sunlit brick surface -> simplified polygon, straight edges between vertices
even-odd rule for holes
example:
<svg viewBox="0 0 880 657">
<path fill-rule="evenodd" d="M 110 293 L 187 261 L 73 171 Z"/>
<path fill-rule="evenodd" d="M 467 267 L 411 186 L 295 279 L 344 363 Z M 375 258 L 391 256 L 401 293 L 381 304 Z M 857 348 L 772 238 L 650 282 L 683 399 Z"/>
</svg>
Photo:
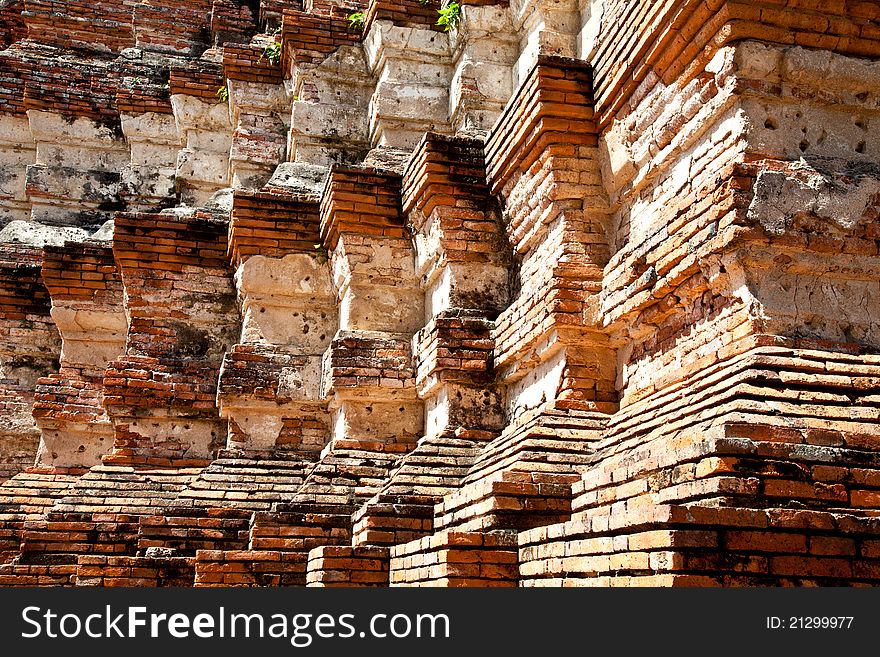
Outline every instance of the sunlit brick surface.
<svg viewBox="0 0 880 657">
<path fill-rule="evenodd" d="M 465 0 L 450 31 L 437 24 L 439 1 L 333 0 L 7 1 L 0 10 L 0 586 L 718 586 L 876 585 L 880 580 L 880 5 L 876 1 L 736 0 Z"/>
</svg>

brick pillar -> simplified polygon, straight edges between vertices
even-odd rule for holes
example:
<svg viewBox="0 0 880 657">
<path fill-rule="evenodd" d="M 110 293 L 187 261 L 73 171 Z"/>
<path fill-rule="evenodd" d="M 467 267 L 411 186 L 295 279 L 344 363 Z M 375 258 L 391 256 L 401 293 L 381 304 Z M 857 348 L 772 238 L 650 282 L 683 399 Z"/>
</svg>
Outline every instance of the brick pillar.
<svg viewBox="0 0 880 657">
<path fill-rule="evenodd" d="M 361 42 L 363 34 L 349 26 L 347 15 L 361 9 L 353 6 L 349 11 L 285 10 L 282 31 L 285 70 L 288 74 L 293 91 L 290 121 L 289 160 L 316 165 L 329 165 L 335 163 L 353 164 L 361 162 L 370 148 L 369 139 L 368 107 L 373 85 Z"/>
<path fill-rule="evenodd" d="M 330 174 L 321 207 L 321 229 L 323 241 L 328 250 L 339 302 L 339 330 L 324 359 L 324 389 L 333 410 L 332 441 L 350 440 L 383 443 L 412 443 L 423 432 L 423 407 L 416 394 L 410 339 L 423 322 L 423 305 L 415 270 L 411 241 L 405 229 L 400 202 L 401 176 L 364 167 L 335 166 Z"/>
<path fill-rule="evenodd" d="M 348 580 L 354 585 L 355 572 L 360 566 L 355 551 L 369 545 L 396 545 L 424 537 L 433 531 L 434 504 L 459 485 L 476 456 L 506 424 L 500 391 L 493 386 L 492 347 L 493 320 L 508 301 L 508 255 L 496 203 L 488 197 L 482 143 L 472 139 L 447 137 L 433 133 L 426 136 L 413 156 L 404 177 L 404 206 L 416 245 L 416 263 L 425 297 L 427 324 L 413 339 L 418 391 L 426 406 L 425 435 L 415 450 L 404 457 L 380 491 L 354 514 L 354 550 Z M 315 581 L 328 582 L 340 579 L 338 562 Z M 378 553 L 384 560 L 388 553 Z"/>
<path fill-rule="evenodd" d="M 166 207 L 175 203 L 177 194 L 175 181 L 177 157 L 182 145 L 175 121 L 168 84 L 169 70 L 168 66 L 133 62 L 126 66 L 116 93 L 116 103 L 120 113 L 122 131 L 130 148 L 131 160 L 128 166 L 122 169 L 120 196 L 126 203 L 129 210 L 148 212 L 157 207 Z"/>
<path fill-rule="evenodd" d="M 206 213 L 194 212 L 188 215 L 160 214 L 118 215 L 114 237 L 114 253 L 125 287 L 130 328 L 125 354 L 108 368 L 105 383 L 105 403 L 116 430 L 115 448 L 104 462 L 152 466 L 184 467 L 207 463 L 226 440 L 226 424 L 217 416 L 216 383 L 223 355 L 240 330 L 234 308 L 234 289 L 226 258 L 228 221 Z"/>
<path fill-rule="evenodd" d="M 524 0 L 511 7 L 513 25 L 519 38 L 520 45 L 518 58 L 514 68 L 514 87 L 520 86 L 528 77 L 538 58 L 543 55 L 570 57 L 577 57 L 577 36 L 581 25 L 578 5 L 584 5 L 584 0 Z"/>
<path fill-rule="evenodd" d="M 608 258 L 607 232 L 608 214 L 607 198 L 602 188 L 589 66 L 574 60 L 540 57 L 487 142 L 487 160 L 491 190 L 502 198 L 507 236 L 518 262 L 515 299 L 496 321 L 495 365 L 501 382 L 508 385 L 507 409 L 512 417 L 546 405 L 592 412 L 612 412 L 616 407 L 614 352 L 598 324 L 597 308 L 603 268 Z"/>
<path fill-rule="evenodd" d="M 179 138 L 184 144 L 176 163 L 176 176 L 183 203 L 194 206 L 203 205 L 216 191 L 230 186 L 229 161 L 233 130 L 230 120 L 228 104 L 221 102 L 217 95 L 218 90 L 226 84 L 221 64 L 208 60 L 196 60 L 183 65 L 172 67 L 170 76 L 171 98 Z"/>
<path fill-rule="evenodd" d="M 234 129 L 230 154 L 230 183 L 235 188 L 259 189 L 268 181 L 278 164 L 285 160 L 285 150 L 288 130 L 284 114 L 289 102 L 283 83 L 280 63 L 272 64 L 262 54 L 270 41 L 266 38 L 247 45 L 236 45 L 228 44 L 224 47 L 223 64 Z"/>
<path fill-rule="evenodd" d="M 130 161 L 130 151 L 121 130 L 119 114 L 115 102 L 117 80 L 110 74 L 106 61 L 88 59 L 78 62 L 67 62 L 34 54 L 26 80 L 24 98 L 31 133 L 36 145 L 36 162 L 27 168 L 27 191 L 32 203 L 31 220 L 48 225 L 76 226 L 92 232 L 112 217 L 114 212 L 125 208 L 120 203 L 121 171 Z"/>
<path fill-rule="evenodd" d="M 486 6 L 466 4 L 462 6 L 461 22 L 450 34 L 450 48 L 453 56 L 454 66 L 450 89 L 450 122 L 456 134 L 487 135 L 502 113 L 513 91 L 514 65 L 519 54 L 519 36 L 513 26 L 513 12 L 505 2 Z"/>
<path fill-rule="evenodd" d="M 364 46 L 369 68 L 374 78 L 378 80 L 370 104 L 370 140 L 372 145 L 411 149 L 418 144 L 425 132 L 449 132 L 449 83 L 453 71 L 448 38 L 437 25 L 436 4 L 423 5 L 417 0 L 375 0 L 371 5 L 365 27 Z"/>
<path fill-rule="evenodd" d="M 455 429 L 497 431 L 506 424 L 499 393 L 492 385 L 492 321 L 508 302 L 508 272 L 509 260 L 497 207 L 488 195 L 481 143 L 475 140 L 457 139 L 431 134 L 420 145 L 404 177 L 405 195 L 404 208 L 415 234 L 418 268 L 425 296 L 427 325 L 414 337 L 419 394 L 426 402 L 426 436 L 430 438 Z"/>
<path fill-rule="evenodd" d="M 122 354 L 125 348 L 127 325 L 123 304 L 122 282 L 114 262 L 111 247 L 98 244 L 67 243 L 64 247 L 44 247 L 42 276 L 52 300 L 51 314 L 62 340 L 60 371 L 38 381 L 34 416 L 42 433 L 36 461 L 37 467 L 61 472 L 87 468 L 100 462 L 100 457 L 112 449 L 114 430 L 103 406 L 103 379 L 108 364 Z"/>
<path fill-rule="evenodd" d="M 326 255 L 320 248 L 318 202 L 310 199 L 268 192 L 247 193 L 237 192 L 234 199 L 230 247 L 233 262 L 237 268 L 236 279 L 243 321 L 241 342 L 226 356 L 220 381 L 219 398 L 221 414 L 230 421 L 229 447 L 247 450 L 287 451 L 305 456 L 318 456 L 329 438 L 330 418 L 321 395 L 321 361 L 335 334 L 338 320 L 335 296 Z"/>
<path fill-rule="evenodd" d="M 4 112 L 0 116 L 0 166 L 4 172 L 3 181 L 0 185 L 0 225 L 5 225 L 12 221 L 27 221 L 31 214 L 31 207 L 26 191 L 26 167 L 35 163 L 36 154 L 32 136 L 29 131 L 26 115 L 11 112 L 12 108 L 7 95 L 15 94 L 14 83 L 8 79 L 14 75 L 10 59 L 0 56 L 0 86 L 6 101 L 0 104 Z M 18 77 L 17 82 L 22 82 Z"/>
<path fill-rule="evenodd" d="M 321 394 L 321 357 L 336 329 L 336 305 L 326 257 L 318 249 L 318 199 L 277 191 L 235 192 L 229 235 L 229 257 L 236 270 L 235 279 L 243 322 L 238 342 L 224 356 L 217 392 L 219 415 L 228 422 L 228 438 L 218 457 L 184 489 L 162 514 L 141 521 L 138 549 L 171 548 L 179 554 L 194 554 L 198 551 L 242 550 L 248 547 L 253 512 L 269 512 L 275 504 L 290 501 L 304 483 L 329 435 L 329 414 Z M 200 560 L 199 583 L 208 582 L 217 558 L 205 554 Z"/>
</svg>

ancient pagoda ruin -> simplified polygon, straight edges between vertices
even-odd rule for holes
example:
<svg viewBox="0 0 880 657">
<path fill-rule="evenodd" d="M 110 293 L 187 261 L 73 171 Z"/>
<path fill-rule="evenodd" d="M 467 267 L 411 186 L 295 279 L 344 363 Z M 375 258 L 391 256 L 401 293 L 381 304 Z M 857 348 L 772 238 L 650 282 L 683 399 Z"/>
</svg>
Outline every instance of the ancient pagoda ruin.
<svg viewBox="0 0 880 657">
<path fill-rule="evenodd" d="M 745 586 L 877 584 L 880 578 L 880 0 L 0 0 L 0 586 Z"/>
</svg>

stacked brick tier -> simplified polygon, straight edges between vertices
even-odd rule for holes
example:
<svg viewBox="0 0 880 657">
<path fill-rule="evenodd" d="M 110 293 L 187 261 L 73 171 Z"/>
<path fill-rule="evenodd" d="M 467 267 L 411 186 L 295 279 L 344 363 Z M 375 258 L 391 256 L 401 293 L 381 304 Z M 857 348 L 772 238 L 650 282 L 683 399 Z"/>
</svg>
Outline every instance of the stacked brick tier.
<svg viewBox="0 0 880 657">
<path fill-rule="evenodd" d="M 182 2 L 178 0 L 152 0 L 148 2 L 133 2 L 129 0 L 106 0 L 101 2 L 29 0 L 18 4 L 13 18 L 22 23 L 30 40 L 70 50 L 95 51 L 114 54 L 133 47 L 153 52 L 197 56 L 209 45 L 212 32 L 220 39 L 233 35 L 242 35 L 255 31 L 258 20 L 254 10 L 244 3 L 214 0 L 198 0 L 194 2 Z M 13 34 L 24 36 L 22 28 L 17 26 Z"/>
<path fill-rule="evenodd" d="M 315 465 L 296 456 L 286 456 L 277 452 L 261 454 L 250 451 L 237 453 L 231 450 L 226 450 L 178 496 L 169 514 L 187 507 L 238 509 L 258 511 L 269 510 L 274 503 L 290 499 L 301 487 Z"/>
<path fill-rule="evenodd" d="M 305 586 L 310 550 L 329 545 L 343 546 L 351 542 L 353 511 L 375 494 L 401 456 L 412 450 L 413 444 L 384 444 L 348 441 L 336 441 L 315 467 L 290 503 L 276 505 L 271 513 L 255 513 L 251 529 L 250 551 L 237 557 L 246 562 L 248 554 L 254 554 L 256 559 L 266 558 L 271 565 L 265 565 L 265 570 L 289 585 Z M 254 584 L 261 581 L 252 575 Z"/>
<path fill-rule="evenodd" d="M 206 213 L 194 213 L 187 217 L 170 214 L 117 216 L 113 251 L 124 281 L 130 325 L 125 355 L 110 365 L 105 378 L 105 403 L 118 432 L 114 453 L 105 462 L 187 467 L 204 465 L 226 434 L 216 417 L 216 381 L 222 357 L 238 327 L 238 320 L 230 312 L 234 307 L 234 292 L 226 258 L 228 221 Z M 174 418 L 199 420 L 206 429 L 199 444 L 187 443 L 188 435 L 176 439 L 156 435 L 157 442 L 137 432 L 138 419 L 143 415 L 140 409 Z"/>
<path fill-rule="evenodd" d="M 238 267 L 250 256 L 259 255 L 269 258 L 280 258 L 295 253 L 314 254 L 320 244 L 318 232 L 319 212 L 316 202 L 308 197 L 264 190 L 257 192 L 235 192 L 229 238 L 229 248 L 233 266 Z"/>
<path fill-rule="evenodd" d="M 339 546 L 316 548 L 310 552 L 308 565 L 307 586 L 314 587 L 387 587 L 389 583 L 389 555 L 388 548 L 376 547 L 361 547 Z"/>
<path fill-rule="evenodd" d="M 135 468 L 117 465 L 101 465 L 92 468 L 75 482 L 56 503 L 54 508 L 75 513 L 118 513 L 135 516 L 153 514 L 172 502 L 185 487 L 202 470 L 198 468 L 179 468 L 172 470 Z"/>
<path fill-rule="evenodd" d="M 26 0 L 21 15 L 26 26 L 28 39 L 68 49 L 85 50 L 99 49 L 109 52 L 117 52 L 135 45 L 132 21 L 132 3 L 124 0 L 111 0 L 98 3 L 92 2 L 54 2 L 50 0 Z"/>
<path fill-rule="evenodd" d="M 239 45 L 226 45 L 223 52 L 223 67 L 226 78 L 230 80 L 238 80 L 263 84 L 279 84 L 282 80 L 281 68 L 276 66 L 265 57 L 265 46 L 261 47 L 257 44 Z"/>
<path fill-rule="evenodd" d="M 429 132 L 418 147 L 407 167 L 404 177 L 404 211 L 408 214 L 414 230 L 428 232 L 425 224 L 436 224 L 431 230 L 440 232 L 442 247 L 440 253 L 445 262 L 507 265 L 503 233 L 495 199 L 490 196 L 486 179 L 486 167 L 482 141 L 477 139 L 455 138 Z M 487 292 L 486 298 L 478 300 L 491 305 L 505 302 Z M 461 299 L 455 307 L 474 307 L 472 298 L 470 306 L 461 304 L 468 299 Z"/>
<path fill-rule="evenodd" d="M 195 566 L 193 558 L 143 558 L 100 556 L 80 556 L 75 571 L 75 585 L 85 587 L 192 587 L 195 577 Z"/>
<path fill-rule="evenodd" d="M 492 433 L 461 430 L 449 435 L 442 435 L 423 441 L 411 452 L 402 458 L 378 493 L 362 505 L 353 515 L 353 544 L 358 545 L 396 545 L 420 538 L 431 533 L 434 527 L 434 505 L 445 495 L 458 487 L 478 454 L 492 437 Z"/>
<path fill-rule="evenodd" d="M 217 91 L 224 83 L 222 64 L 211 60 L 202 59 L 185 61 L 171 68 L 169 82 L 171 95 L 184 95 L 202 99 L 213 102 L 217 100 Z"/>
<path fill-rule="evenodd" d="M 324 456 L 289 503 L 275 505 L 271 512 L 259 511 L 252 515 L 247 545 L 237 549 L 205 550 L 196 552 L 196 586 L 250 586 L 305 585 L 310 550 L 329 545 L 345 545 L 351 541 L 351 513 L 363 501 L 373 495 L 399 457 L 413 446 L 397 444 L 393 445 L 339 443 Z"/>
<path fill-rule="evenodd" d="M 166 114 L 173 114 L 173 110 L 170 100 L 170 89 L 168 83 L 171 69 L 165 65 L 155 65 L 132 63 L 123 67 L 123 75 L 116 92 L 116 104 L 120 114 L 135 115 L 141 115 L 149 113 Z"/>
<path fill-rule="evenodd" d="M 363 36 L 349 27 L 349 12 L 329 11 L 315 13 L 293 10 L 284 10 L 280 36 L 285 58 L 281 66 L 289 62 L 300 64 L 318 64 L 334 52 L 341 46 L 360 42 Z"/>
<path fill-rule="evenodd" d="M 520 292 L 496 322 L 495 366 L 512 385 L 532 387 L 544 374 L 539 367 L 531 374 L 521 364 L 530 350 L 541 353 L 539 362 L 563 367 L 559 379 L 546 381 L 557 388 L 544 394 L 564 407 L 611 412 L 616 408 L 617 395 L 610 366 L 614 357 L 605 337 L 596 330 L 594 306 L 601 287 L 602 269 L 607 261 L 607 207 L 598 164 L 598 137 L 593 115 L 590 67 L 582 62 L 541 56 L 487 140 L 488 175 L 492 190 L 504 199 L 507 237 L 520 261 L 518 273 Z M 525 389 L 525 398 L 516 404 L 534 405 Z"/>
<path fill-rule="evenodd" d="M 38 380 L 33 415 L 42 431 L 41 453 L 37 459 L 40 466 L 66 469 L 86 468 L 99 462 L 100 456 L 109 451 L 113 442 L 113 428 L 103 406 L 103 381 L 107 364 L 123 352 L 127 327 L 124 313 L 122 283 L 110 248 L 102 245 L 69 243 L 62 247 L 44 247 L 41 275 L 52 298 L 54 320 L 63 338 L 60 372 Z"/>
<path fill-rule="evenodd" d="M 25 521 L 20 553 L 12 565 L 68 565 L 76 563 L 77 555 L 88 554 L 124 554 L 133 552 L 137 536 L 137 517 L 128 514 L 106 513 L 78 513 L 67 511 L 58 512 L 53 510 L 38 520 Z"/>
<path fill-rule="evenodd" d="M 26 471 L 18 474 L 7 481 L 0 487 L 0 539 L 0 559 L 4 564 L 8 563 L 19 554 L 26 522 L 40 520 L 76 480 L 78 475 Z"/>
<path fill-rule="evenodd" d="M 252 512 L 238 508 L 222 508 L 216 503 L 208 508 L 196 506 L 188 507 L 175 500 L 162 515 L 142 517 L 139 521 L 137 541 L 137 551 L 139 555 L 153 556 L 157 553 L 194 556 L 197 550 L 244 550 L 248 544 Z M 253 472 L 243 472 L 244 476 L 253 478 Z"/>
<path fill-rule="evenodd" d="M 195 566 L 195 587 L 259 587 L 302 586 L 305 578 L 304 567 L 300 565 L 297 555 L 275 551 L 257 551 L 253 550 L 239 551 L 218 551 L 204 550 L 197 554 Z"/>
<path fill-rule="evenodd" d="M 15 67 L 19 72 L 20 97 L 10 97 L 9 110 L 36 110 L 49 111 L 71 116 L 83 116 L 112 123 L 118 116 L 115 105 L 117 77 L 108 60 L 94 57 L 80 58 L 44 45 L 28 44 L 16 46 L 4 52 L 4 65 Z"/>
<path fill-rule="evenodd" d="M 322 222 L 321 237 L 327 248 L 335 250 L 341 233 L 350 232 L 365 236 L 394 238 L 401 239 L 407 235 L 402 214 L 400 193 L 401 177 L 392 172 L 364 167 L 334 166 L 322 199 Z"/>
<path fill-rule="evenodd" d="M 212 0 L 155 0 L 148 3 L 136 3 L 133 9 L 133 23 L 134 33 L 138 47 L 149 51 L 189 55 L 199 55 L 206 47 L 205 33 L 210 29 Z"/>
<path fill-rule="evenodd" d="M 818 3 L 724 0 L 709 2 L 686 0 L 641 7 L 620 0 L 609 3 L 604 24 L 615 26 L 600 43 L 595 56 L 597 79 L 597 101 L 602 108 L 600 114 L 610 119 L 644 80 L 653 74 L 669 84 L 683 77 L 687 79 L 705 65 L 714 49 L 730 43 L 747 39 L 833 51 L 858 57 L 876 57 L 880 52 L 880 36 L 876 31 L 877 8 L 870 3 Z"/>
<path fill-rule="evenodd" d="M 398 1 L 384 0 L 371 0 L 366 10 L 363 30 L 368 33 L 373 21 L 389 21 L 398 26 L 428 28 L 441 32 L 444 28 L 437 24 L 438 16 L 437 11 L 441 3 L 436 0 L 427 0 L 423 2 L 419 0 L 402 0 Z"/>
<path fill-rule="evenodd" d="M 518 577 L 517 538 L 515 533 L 472 533 L 449 531 L 442 531 L 419 540 L 392 548 L 390 552 L 390 585 L 397 586 L 464 587 L 516 587 Z"/>
</svg>

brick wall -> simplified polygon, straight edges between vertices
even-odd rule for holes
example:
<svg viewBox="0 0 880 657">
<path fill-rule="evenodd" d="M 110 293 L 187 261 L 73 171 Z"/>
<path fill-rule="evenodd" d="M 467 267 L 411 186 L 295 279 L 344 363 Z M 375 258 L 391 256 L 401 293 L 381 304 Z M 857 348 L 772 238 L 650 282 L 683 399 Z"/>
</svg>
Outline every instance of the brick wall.
<svg viewBox="0 0 880 657">
<path fill-rule="evenodd" d="M 608 30 L 596 55 L 597 95 L 602 125 L 619 109 L 651 72 L 668 83 L 681 76 L 688 76 L 705 64 L 714 48 L 736 41 L 747 39 L 830 50 L 854 56 L 868 57 L 878 55 L 878 36 L 872 22 L 877 19 L 876 9 L 867 3 L 854 6 L 843 3 L 816 4 L 732 1 L 705 3 L 683 0 L 665 5 L 639 6 L 620 0 L 609 5 L 603 24 Z"/>
<path fill-rule="evenodd" d="M 304 564 L 300 564 L 297 555 L 271 551 L 198 551 L 195 562 L 195 587 L 269 587 L 301 585 L 304 578 Z"/>
<path fill-rule="evenodd" d="M 131 65 L 124 69 L 122 78 L 116 92 L 116 103 L 120 114 L 137 115 L 148 113 L 173 114 L 170 98 L 169 77 L 170 72 L 166 67 L 156 68 L 144 66 Z"/>
<path fill-rule="evenodd" d="M 210 42 L 212 0 L 152 0 L 148 3 L 135 3 L 133 10 L 133 30 L 137 46 L 148 51 L 199 56 Z"/>
<path fill-rule="evenodd" d="M 0 46 L 6 47 L 26 37 L 27 33 L 27 29 L 21 16 L 24 6 L 23 0 L 18 0 L 5 3 L 0 10 L 0 40 Z"/>
<path fill-rule="evenodd" d="M 314 201 L 293 197 L 286 194 L 266 192 L 241 192 L 235 194 L 230 231 L 230 251 L 233 264 L 237 266 L 250 256 L 257 255 L 272 258 L 279 258 L 290 253 L 315 254 L 320 243 L 318 229 L 319 217 L 317 205 Z"/>
<path fill-rule="evenodd" d="M 286 69 L 290 61 L 300 64 L 318 64 L 342 46 L 357 43 L 363 38 L 359 32 L 349 27 L 348 14 L 332 14 L 320 13 L 314 14 L 286 9 L 283 14 L 282 30 L 280 34 L 285 58 L 282 62 L 282 68 Z"/>
<path fill-rule="evenodd" d="M 391 548 L 390 577 L 390 586 L 491 587 L 516 587 L 518 576 L 516 542 L 515 534 L 489 534 L 454 532 L 441 532 L 419 540 Z"/>
<path fill-rule="evenodd" d="M 187 587 L 193 586 L 195 566 L 195 558 L 145 558 L 94 556 L 80 556 L 75 568 L 76 586 L 93 587 Z"/>
<path fill-rule="evenodd" d="M 185 65 L 172 66 L 170 76 L 170 90 L 172 95 L 179 94 L 196 97 L 211 103 L 218 102 L 217 90 L 225 84 L 222 65 L 215 62 L 204 60 L 187 61 Z"/>
<path fill-rule="evenodd" d="M 371 0 L 366 11 L 366 18 L 364 28 L 366 34 L 375 20 L 383 20 L 390 21 L 399 26 L 412 27 L 425 27 L 439 31 L 443 31 L 442 27 L 437 25 L 438 15 L 437 10 L 441 4 L 436 0 L 427 0 L 424 4 L 417 0 L 405 0 L 394 2 L 387 0 Z"/>
<path fill-rule="evenodd" d="M 389 552 L 387 548 L 362 548 L 346 546 L 337 547 L 320 547 L 310 552 L 308 564 L 307 586 L 314 587 L 381 587 L 389 585 Z"/>
<path fill-rule="evenodd" d="M 466 1 L 462 24 L 447 36 L 436 23 L 438 3 L 337 1 L 59 2 L 27 0 L 3 4 L 0 70 L 2 220 L 31 219 L 55 239 L 61 226 L 80 236 L 115 216 L 113 246 L 0 247 L 0 412 L 8 433 L 1 440 L 0 536 L 0 574 L 0 583 L 36 585 L 336 586 L 759 585 L 870 584 L 878 579 L 875 516 L 880 503 L 877 417 L 880 177 L 877 171 L 878 9 L 870 2 L 737 1 L 603 2 L 600 17 L 583 3 Z M 193 210 L 231 183 L 231 219 L 224 194 L 207 210 Z M 271 65 L 262 52 L 277 37 L 284 61 Z M 348 25 L 354 11 L 366 12 L 365 31 Z"/>
<path fill-rule="evenodd" d="M 214 0 L 212 5 L 211 20 L 211 31 L 214 36 L 214 45 L 234 43 L 246 43 L 257 30 L 260 19 L 260 2 L 253 0 L 249 1 L 233 0 Z"/>
<path fill-rule="evenodd" d="M 73 57 L 55 58 L 37 56 L 37 61 L 25 65 L 25 83 L 23 101 L 25 109 L 32 109 L 56 113 L 69 116 L 85 117 L 113 123 L 118 121 L 118 111 L 115 104 L 118 76 L 101 63 L 79 63 Z"/>
<path fill-rule="evenodd" d="M 113 441 L 113 430 L 103 405 L 103 381 L 107 363 L 123 352 L 127 327 L 124 314 L 122 282 L 114 262 L 111 248 L 96 244 L 69 243 L 62 247 L 44 247 L 41 275 L 51 297 L 55 314 L 54 319 L 62 338 L 61 370 L 37 381 L 33 416 L 42 432 L 42 439 L 37 461 L 41 467 L 54 467 L 66 471 L 97 464 L 101 455 L 109 451 Z"/>
<path fill-rule="evenodd" d="M 264 55 L 265 46 L 249 44 L 229 44 L 224 47 L 223 54 L 223 65 L 225 78 L 261 84 L 280 84 L 282 80 L 282 72 L 280 66 L 272 64 Z"/>
<path fill-rule="evenodd" d="M 28 31 L 28 38 L 38 42 L 66 49 L 103 51 L 115 53 L 136 45 L 132 26 L 132 11 L 133 3 L 129 0 L 105 0 L 97 2 L 71 1 L 59 2 L 51 0 L 25 0 L 22 15 Z"/>
</svg>

